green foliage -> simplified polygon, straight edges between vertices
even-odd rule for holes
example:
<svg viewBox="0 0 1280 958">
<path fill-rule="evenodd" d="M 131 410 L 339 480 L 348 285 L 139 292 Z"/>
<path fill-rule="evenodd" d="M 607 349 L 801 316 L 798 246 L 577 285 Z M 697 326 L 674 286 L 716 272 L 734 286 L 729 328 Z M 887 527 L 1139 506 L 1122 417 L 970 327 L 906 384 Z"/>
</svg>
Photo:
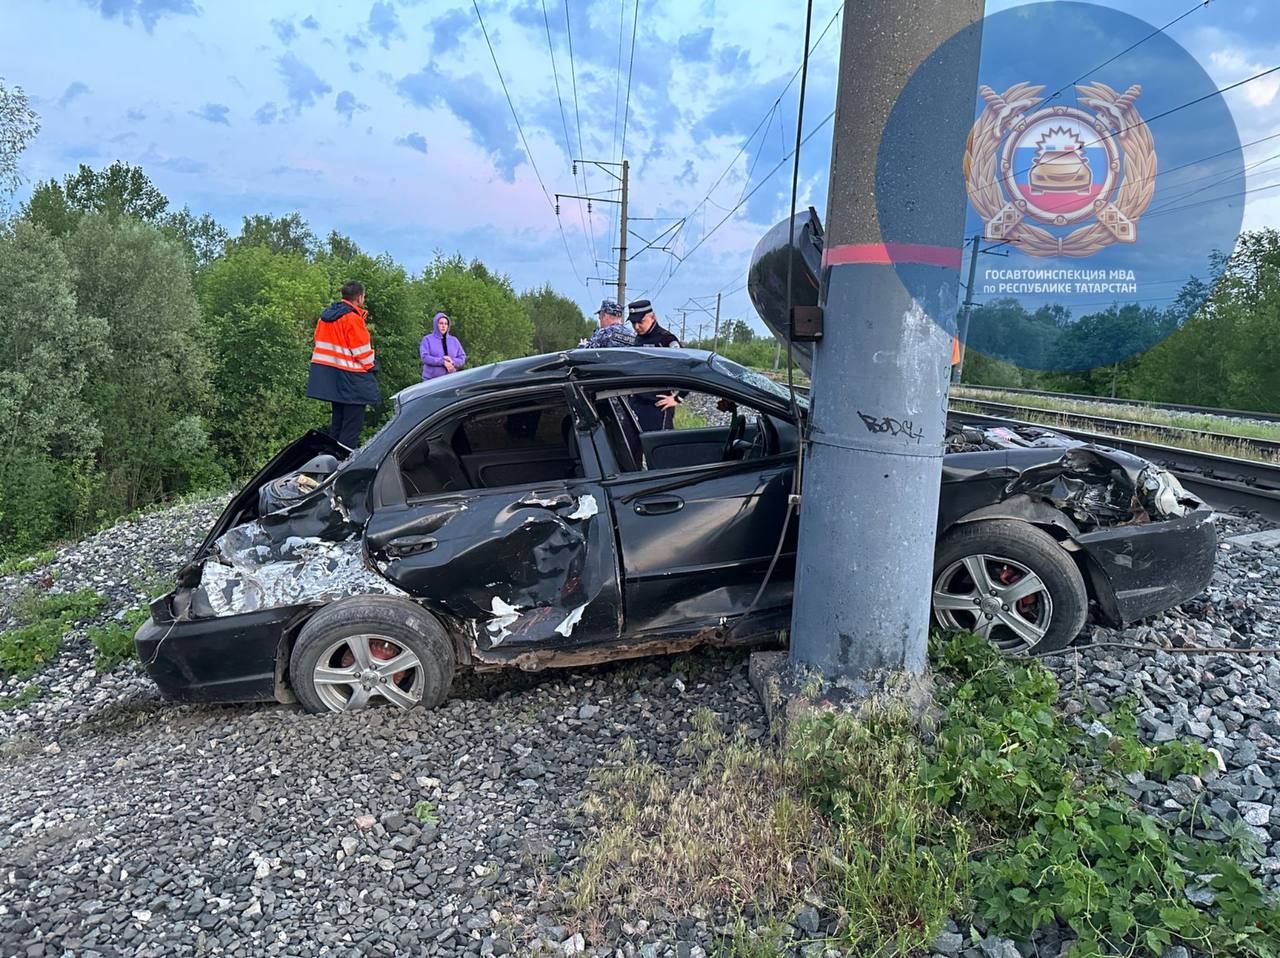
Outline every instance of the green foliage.
<svg viewBox="0 0 1280 958">
<path fill-rule="evenodd" d="M 217 476 L 206 426 L 198 411 L 204 403 L 209 376 L 209 359 L 198 337 L 198 309 L 182 247 L 156 227 L 134 220 L 87 215 L 63 244 L 75 268 L 77 309 L 82 313 L 101 317 L 107 321 L 107 343 L 84 390 L 103 429 L 97 463 L 101 479 L 98 502 L 109 512 L 127 511 L 198 482 L 208 482 Z"/>
<path fill-rule="evenodd" d="M 82 590 L 78 592 L 50 594 L 24 602 L 17 612 L 22 625 L 0 633 L 0 676 L 27 676 L 55 654 L 65 633 L 77 623 L 91 617 L 101 606 L 103 599 L 91 590 Z"/>
<path fill-rule="evenodd" d="M 100 672 L 109 671 L 121 663 L 136 658 L 136 647 L 134 643 L 134 637 L 138 629 L 146 622 L 150 615 L 149 607 L 144 605 L 127 611 L 120 617 L 100 626 L 91 627 L 88 631 L 88 636 L 95 650 L 95 668 Z"/>
<path fill-rule="evenodd" d="M 1024 387 L 1024 378 L 1021 370 L 1011 364 L 988 356 L 973 348 L 965 348 L 962 382 L 968 384 L 978 384 L 995 387 L 1020 388 Z"/>
<path fill-rule="evenodd" d="M 935 644 L 935 662 L 955 683 L 942 695 L 946 710 L 934 754 L 922 770 L 921 780 L 935 802 L 958 813 L 995 838 L 995 845 L 971 864 L 972 895 L 979 915 L 1002 934 L 1025 939 L 1046 921 L 1064 920 L 1078 936 L 1076 956 L 1163 952 L 1169 945 L 1183 943 L 1214 953 L 1274 956 L 1280 949 L 1280 905 L 1265 903 L 1258 882 L 1213 846 L 1171 833 L 1161 821 L 1137 810 L 1094 760 L 1097 746 L 1054 712 L 1058 684 L 1038 663 L 1011 663 L 974 636 L 953 636 Z M 1191 746 L 1178 750 L 1153 750 L 1146 756 L 1159 775 L 1201 768 L 1205 755 Z M 1204 875 L 1217 898 L 1210 908 L 1196 907 L 1184 893 Z M 1112 716 L 1117 739 L 1131 732 L 1123 713 Z M 1125 747 L 1120 765 L 1142 754 Z"/>
<path fill-rule="evenodd" d="M 66 176 L 61 185 L 52 179 L 36 186 L 23 214 L 27 219 L 43 226 L 57 237 L 72 233 L 82 216 L 98 213 L 112 221 L 125 218 L 158 225 L 168 205 L 168 200 L 151 182 L 140 167 L 118 161 L 103 170 L 95 170 L 82 163 L 77 172 Z"/>
<path fill-rule="evenodd" d="M 55 239 L 42 229 L 20 220 L 0 235 L 0 271 L 8 285 L 5 309 L 0 311 L 0 340 L 6 344 L 0 356 L 0 542 L 9 554 L 28 552 L 68 529 L 85 506 L 87 488 L 79 481 L 91 466 L 89 461 L 101 438 L 92 406 L 85 396 L 91 369 L 100 375 L 108 324 L 101 318 L 78 310 L 74 287 L 75 271 Z"/>
<path fill-rule="evenodd" d="M 0 77 L 0 200 L 4 199 L 18 188 L 22 180 L 18 167 L 18 161 L 26 145 L 40 130 L 39 118 L 30 107 L 28 98 L 22 88 L 7 86 Z"/>
<path fill-rule="evenodd" d="M 199 292 L 205 347 L 211 360 L 209 409 L 213 441 L 220 458 L 234 476 L 250 473 L 282 446 L 327 417 L 327 408 L 305 396 L 312 333 L 320 311 L 329 303 L 330 280 L 324 268 L 295 254 L 276 253 L 263 245 L 231 249 L 200 275 Z"/>
<path fill-rule="evenodd" d="M 315 236 L 299 213 L 295 212 L 284 216 L 276 217 L 260 214 L 244 217 L 240 234 L 231 243 L 238 248 L 264 247 L 275 253 L 305 256 L 318 252 L 318 244 Z"/>
<path fill-rule="evenodd" d="M 416 820 L 423 824 L 434 826 L 440 824 L 440 818 L 434 806 L 431 802 L 423 800 L 416 803 L 413 810 L 413 814 Z"/>
<path fill-rule="evenodd" d="M 228 232 L 207 213 L 197 216 L 185 205 L 182 209 L 165 217 L 161 226 L 165 233 L 181 243 L 197 271 L 205 268 L 222 253 L 229 238 Z"/>
<path fill-rule="evenodd" d="M 24 558 L 14 557 L 0 563 L 0 576 L 5 576 L 13 574 L 24 574 L 49 563 L 55 559 L 57 553 L 53 550 L 45 550 Z"/>
<path fill-rule="evenodd" d="M 596 328 L 596 323 L 584 317 L 576 303 L 557 293 L 548 284 L 538 290 L 528 290 L 520 295 L 519 301 L 532 322 L 533 330 L 532 348 L 535 353 L 540 354 L 575 348 L 582 339 L 589 338 Z"/>
</svg>

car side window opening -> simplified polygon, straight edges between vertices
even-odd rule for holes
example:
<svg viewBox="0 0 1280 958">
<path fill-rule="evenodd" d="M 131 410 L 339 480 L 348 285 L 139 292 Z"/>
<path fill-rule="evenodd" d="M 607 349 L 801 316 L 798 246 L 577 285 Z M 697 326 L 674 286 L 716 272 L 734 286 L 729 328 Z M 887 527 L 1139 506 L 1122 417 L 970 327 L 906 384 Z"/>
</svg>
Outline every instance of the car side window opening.
<svg viewBox="0 0 1280 958">
<path fill-rule="evenodd" d="M 584 476 L 572 414 L 562 394 L 528 397 L 478 409 L 446 420 L 413 439 L 399 457 L 401 476 L 407 496 L 413 498 L 451 492 L 580 478 Z"/>
<path fill-rule="evenodd" d="M 676 409 L 673 429 L 643 432 L 629 402 L 631 395 L 653 393 L 653 386 L 600 391 L 594 395 L 593 402 L 620 472 L 634 472 L 738 462 L 768 457 L 787 450 L 788 442 L 782 437 L 793 431 L 789 424 L 737 399 L 703 391 L 680 389 L 682 401 Z"/>
</svg>

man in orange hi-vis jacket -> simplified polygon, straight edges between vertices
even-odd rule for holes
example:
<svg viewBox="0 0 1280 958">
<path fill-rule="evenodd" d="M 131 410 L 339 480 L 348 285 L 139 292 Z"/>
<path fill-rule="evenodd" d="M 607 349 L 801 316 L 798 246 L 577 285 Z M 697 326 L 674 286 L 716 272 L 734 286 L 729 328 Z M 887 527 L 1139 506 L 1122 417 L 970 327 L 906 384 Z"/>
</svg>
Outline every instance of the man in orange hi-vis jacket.
<svg viewBox="0 0 1280 958">
<path fill-rule="evenodd" d="M 307 392 L 309 398 L 330 402 L 332 407 L 329 435 L 350 449 L 356 449 L 364 422 L 367 405 L 376 404 L 381 398 L 375 375 L 377 364 L 366 323 L 365 292 L 361 283 L 352 281 L 341 287 L 342 300 L 325 308 L 316 325 Z"/>
</svg>

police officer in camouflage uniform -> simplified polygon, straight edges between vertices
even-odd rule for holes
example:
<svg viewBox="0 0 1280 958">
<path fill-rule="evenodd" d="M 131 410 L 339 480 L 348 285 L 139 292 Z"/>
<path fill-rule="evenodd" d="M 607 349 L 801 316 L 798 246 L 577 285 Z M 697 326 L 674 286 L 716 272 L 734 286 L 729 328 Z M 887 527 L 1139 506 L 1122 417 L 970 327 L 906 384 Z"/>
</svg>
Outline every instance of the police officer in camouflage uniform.
<svg viewBox="0 0 1280 958">
<path fill-rule="evenodd" d="M 588 348 L 622 347 L 635 345 L 635 335 L 632 329 L 622 321 L 623 309 L 617 302 L 607 299 L 602 302 L 597 314 L 600 326 L 583 345 Z"/>
</svg>

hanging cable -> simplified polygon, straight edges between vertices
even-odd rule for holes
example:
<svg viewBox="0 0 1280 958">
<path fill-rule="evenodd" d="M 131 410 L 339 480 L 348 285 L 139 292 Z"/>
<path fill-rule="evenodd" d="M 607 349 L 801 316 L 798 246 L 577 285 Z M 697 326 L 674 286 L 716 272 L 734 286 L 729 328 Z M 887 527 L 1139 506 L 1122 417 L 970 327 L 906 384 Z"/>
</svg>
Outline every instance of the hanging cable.
<svg viewBox="0 0 1280 958">
<path fill-rule="evenodd" d="M 523 128 L 503 76 L 485 25 L 477 0 L 473 0 L 473 5 L 502 88 L 507 101 L 527 157 L 547 201 L 553 212 L 565 250 L 576 279 L 585 286 L 587 282 L 580 273 L 572 256 L 564 230 L 550 193 L 546 187 L 524 133 Z"/>
<path fill-rule="evenodd" d="M 546 35 L 553 73 L 555 87 L 566 147 L 566 156 L 572 163 L 573 157 L 573 150 L 560 88 L 558 80 L 558 71 L 545 0 L 541 0 Z M 586 215 L 580 202 L 578 208 L 583 230 L 583 239 L 587 237 Z M 589 249 L 589 258 L 594 264 L 596 251 L 593 244 Z M 583 194 L 588 195 L 584 184 Z M 578 180 L 575 176 L 575 187 Z M 575 169 L 577 164 L 572 164 Z"/>
<path fill-rule="evenodd" d="M 801 149 L 806 138 L 802 138 L 804 108 L 810 46 L 810 35 L 813 0 L 807 0 L 804 46 L 800 75 L 801 76 L 791 189 L 786 290 L 787 326 L 788 390 L 792 416 L 797 430 L 797 449 L 796 462 L 781 531 L 773 554 L 757 591 L 747 609 L 735 622 L 735 626 L 748 620 L 758 605 L 773 575 L 786 542 L 792 518 L 797 506 L 802 486 L 805 447 L 807 440 L 807 417 L 802 418 L 793 377 L 794 359 L 790 334 L 790 313 L 793 303 L 793 277 L 795 253 L 794 233 Z M 729 634 L 733 635 L 734 627 L 730 627 Z"/>
<path fill-rule="evenodd" d="M 576 68 L 573 47 L 569 0 L 565 0 L 565 18 L 571 73 L 571 79 L 578 147 L 578 156 L 583 159 L 586 155 L 583 145 L 579 99 L 576 84 Z M 590 238 L 593 265 L 598 265 L 600 261 L 598 255 L 598 245 L 594 231 L 594 216 L 586 216 L 587 227 Z M 583 195 L 590 195 L 587 164 L 583 164 L 582 171 Z"/>
</svg>

